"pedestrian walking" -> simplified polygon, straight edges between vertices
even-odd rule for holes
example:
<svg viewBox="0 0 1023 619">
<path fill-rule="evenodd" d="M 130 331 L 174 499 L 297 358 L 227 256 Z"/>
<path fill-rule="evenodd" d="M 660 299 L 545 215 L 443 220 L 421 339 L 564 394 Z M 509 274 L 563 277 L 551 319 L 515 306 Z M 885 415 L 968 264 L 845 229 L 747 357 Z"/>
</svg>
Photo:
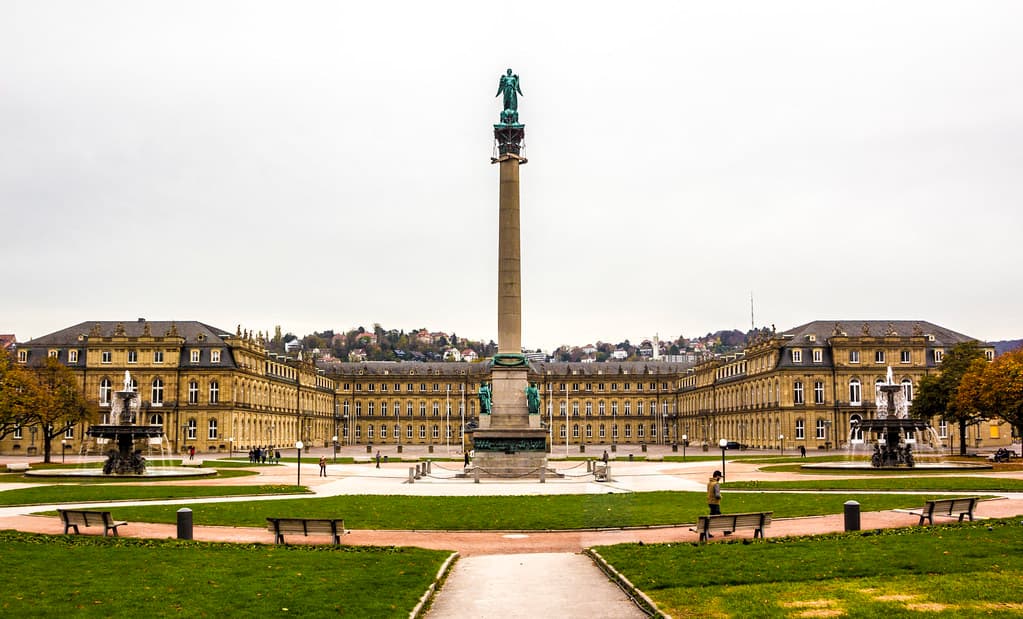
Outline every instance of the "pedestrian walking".
<svg viewBox="0 0 1023 619">
<path fill-rule="evenodd" d="M 799 450 L 801 458 L 805 458 L 806 456 L 806 450 L 805 446 L 801 445 L 800 444 L 799 449 Z"/>
<path fill-rule="evenodd" d="M 318 474 L 322 477 L 327 477 L 327 460 L 325 456 L 321 456 L 319 460 L 320 474 Z"/>
<path fill-rule="evenodd" d="M 722 475 L 721 471 L 715 470 L 708 482 L 707 487 L 707 500 L 709 509 L 711 515 L 718 515 L 721 513 L 720 508 L 721 495 L 720 486 L 720 482 Z"/>
<path fill-rule="evenodd" d="M 378 450 L 375 457 L 376 463 L 376 468 L 380 468 L 381 455 L 380 454 L 379 450 Z"/>
<path fill-rule="evenodd" d="M 607 451 L 608 450 L 604 450 L 602 456 L 602 460 L 604 464 L 607 464 L 609 460 L 609 455 Z"/>
<path fill-rule="evenodd" d="M 281 454 L 279 450 L 275 450 L 274 453 L 274 463 L 279 465 L 281 457 Z"/>
<path fill-rule="evenodd" d="M 464 452 L 464 467 L 468 467 L 470 463 L 469 454 L 468 452 Z"/>
<path fill-rule="evenodd" d="M 195 452 L 195 447 L 190 445 L 189 450 L 189 460 L 194 460 Z"/>
</svg>

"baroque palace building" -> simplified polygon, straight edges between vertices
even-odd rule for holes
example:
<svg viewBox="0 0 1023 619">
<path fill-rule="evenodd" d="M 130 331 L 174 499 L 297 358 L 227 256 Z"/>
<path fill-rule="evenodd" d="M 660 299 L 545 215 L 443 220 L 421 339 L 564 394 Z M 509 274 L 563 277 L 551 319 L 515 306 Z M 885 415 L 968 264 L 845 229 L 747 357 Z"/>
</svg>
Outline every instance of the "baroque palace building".
<svg viewBox="0 0 1023 619">
<path fill-rule="evenodd" d="M 179 453 L 193 446 L 201 453 L 216 453 L 265 446 L 290 447 L 300 438 L 309 446 L 329 447 L 336 436 L 339 445 L 400 448 L 413 445 L 457 451 L 471 448 L 471 429 L 479 424 L 478 388 L 490 379 L 488 364 L 457 362 L 314 362 L 269 353 L 260 337 L 238 328 L 234 334 L 199 322 L 139 321 L 131 322 L 87 322 L 17 345 L 16 361 L 29 365 L 54 356 L 78 374 L 86 399 L 96 407 L 95 423 L 104 422 L 113 391 L 122 388 L 125 369 L 141 397 L 144 420 L 164 426 L 167 447 Z M 640 446 L 663 444 L 716 448 L 720 438 L 761 449 L 836 449 L 861 441 L 850 422 L 874 416 L 874 384 L 885 379 L 888 366 L 910 401 L 922 375 L 936 372 L 944 351 L 972 338 L 924 321 L 815 321 L 784 332 L 762 336 L 741 352 L 693 365 L 653 361 L 598 363 L 532 363 L 529 378 L 542 395 L 541 420 L 553 452 L 583 451 L 585 445 Z M 971 428 L 969 449 L 990 448 L 1010 443 L 1010 427 L 992 420 Z M 0 441 L 0 454 L 23 454 L 41 451 L 32 434 L 23 430 Z M 100 450 L 85 434 L 85 423 L 64 437 L 72 452 Z M 957 448 L 958 432 L 937 419 L 932 423 L 946 448 Z M 990 360 L 994 349 L 984 346 Z"/>
</svg>

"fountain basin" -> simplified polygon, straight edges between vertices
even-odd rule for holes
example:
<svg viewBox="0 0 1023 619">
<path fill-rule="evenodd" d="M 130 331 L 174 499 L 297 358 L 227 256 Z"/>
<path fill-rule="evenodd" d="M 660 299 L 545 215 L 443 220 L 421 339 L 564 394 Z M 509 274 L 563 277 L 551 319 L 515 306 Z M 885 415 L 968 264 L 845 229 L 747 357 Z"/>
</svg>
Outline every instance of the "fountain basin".
<svg viewBox="0 0 1023 619">
<path fill-rule="evenodd" d="M 903 467 L 874 467 L 870 461 L 843 461 L 810 463 L 801 465 L 800 469 L 847 471 L 853 470 L 886 471 L 903 471 L 907 472 L 920 471 L 952 471 L 975 470 L 992 470 L 993 466 L 981 463 L 949 462 L 922 462 L 918 460 L 913 468 Z"/>
<path fill-rule="evenodd" d="M 31 469 L 25 472 L 25 476 L 49 478 L 93 478 L 116 479 L 127 481 L 146 479 L 158 479 L 174 477 L 200 477 L 216 475 L 217 471 L 211 468 L 206 469 L 195 467 L 147 467 L 142 475 L 132 474 L 104 474 L 103 468 L 73 469 Z"/>
</svg>

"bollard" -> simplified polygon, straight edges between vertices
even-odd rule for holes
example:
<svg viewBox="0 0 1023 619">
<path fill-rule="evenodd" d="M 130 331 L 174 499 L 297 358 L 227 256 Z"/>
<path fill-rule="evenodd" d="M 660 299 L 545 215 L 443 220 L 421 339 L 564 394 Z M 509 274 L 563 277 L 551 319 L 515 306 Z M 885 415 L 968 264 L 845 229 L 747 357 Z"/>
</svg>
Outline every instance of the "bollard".
<svg viewBox="0 0 1023 619">
<path fill-rule="evenodd" d="M 586 462 L 586 472 L 590 474 L 593 470 L 593 460 L 591 459 L 587 459 Z"/>
<path fill-rule="evenodd" d="M 434 445 L 430 444 L 428 447 L 428 453 L 434 453 Z"/>
<path fill-rule="evenodd" d="M 372 445 L 368 445 L 370 444 L 366 445 L 366 453 L 372 453 Z"/>
<path fill-rule="evenodd" d="M 617 451 L 617 445 L 613 443 L 611 446 L 611 452 L 613 452 L 613 453 Z"/>
<path fill-rule="evenodd" d="M 646 451 L 647 453 L 647 444 L 645 443 L 644 442 L 641 446 L 641 451 L 645 453 Z"/>
<path fill-rule="evenodd" d="M 628 456 L 630 462 L 634 460 L 634 457 L 632 453 L 631 452 Z"/>
<path fill-rule="evenodd" d="M 545 483 L 546 475 L 546 468 L 541 466 L 540 470 L 540 474 L 539 479 L 540 483 Z"/>
<path fill-rule="evenodd" d="M 403 446 L 399 444 L 398 446 L 397 444 L 397 453 L 403 453 Z"/>
<path fill-rule="evenodd" d="M 474 471 L 474 483 L 480 483 L 480 468 L 475 466 Z"/>
<path fill-rule="evenodd" d="M 580 453 L 585 453 L 585 444 L 580 444 L 579 449 Z"/>
<path fill-rule="evenodd" d="M 413 467 L 409 467 L 408 472 L 408 482 L 410 483 L 414 483 L 415 479 L 415 468 Z"/>
<path fill-rule="evenodd" d="M 844 503 L 844 517 L 845 531 L 860 531 L 860 504 L 856 501 L 851 500 Z"/>
<path fill-rule="evenodd" d="M 177 511 L 177 538 L 184 540 L 193 540 L 193 513 L 191 509 L 187 508 L 182 508 Z"/>
</svg>

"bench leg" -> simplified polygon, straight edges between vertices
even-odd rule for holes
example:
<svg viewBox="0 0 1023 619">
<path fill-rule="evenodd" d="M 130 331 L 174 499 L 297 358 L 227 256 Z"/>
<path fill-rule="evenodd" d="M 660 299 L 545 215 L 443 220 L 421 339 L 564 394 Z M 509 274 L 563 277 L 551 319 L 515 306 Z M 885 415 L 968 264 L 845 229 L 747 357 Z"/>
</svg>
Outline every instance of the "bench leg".
<svg viewBox="0 0 1023 619">
<path fill-rule="evenodd" d="M 64 531 L 64 535 L 68 534 L 69 529 L 74 529 L 74 534 L 79 534 L 79 530 L 77 525 L 71 524 L 65 524 Z"/>
<path fill-rule="evenodd" d="M 754 532 L 754 539 L 759 538 L 763 538 L 763 533 L 762 529 L 755 529 Z"/>
</svg>

